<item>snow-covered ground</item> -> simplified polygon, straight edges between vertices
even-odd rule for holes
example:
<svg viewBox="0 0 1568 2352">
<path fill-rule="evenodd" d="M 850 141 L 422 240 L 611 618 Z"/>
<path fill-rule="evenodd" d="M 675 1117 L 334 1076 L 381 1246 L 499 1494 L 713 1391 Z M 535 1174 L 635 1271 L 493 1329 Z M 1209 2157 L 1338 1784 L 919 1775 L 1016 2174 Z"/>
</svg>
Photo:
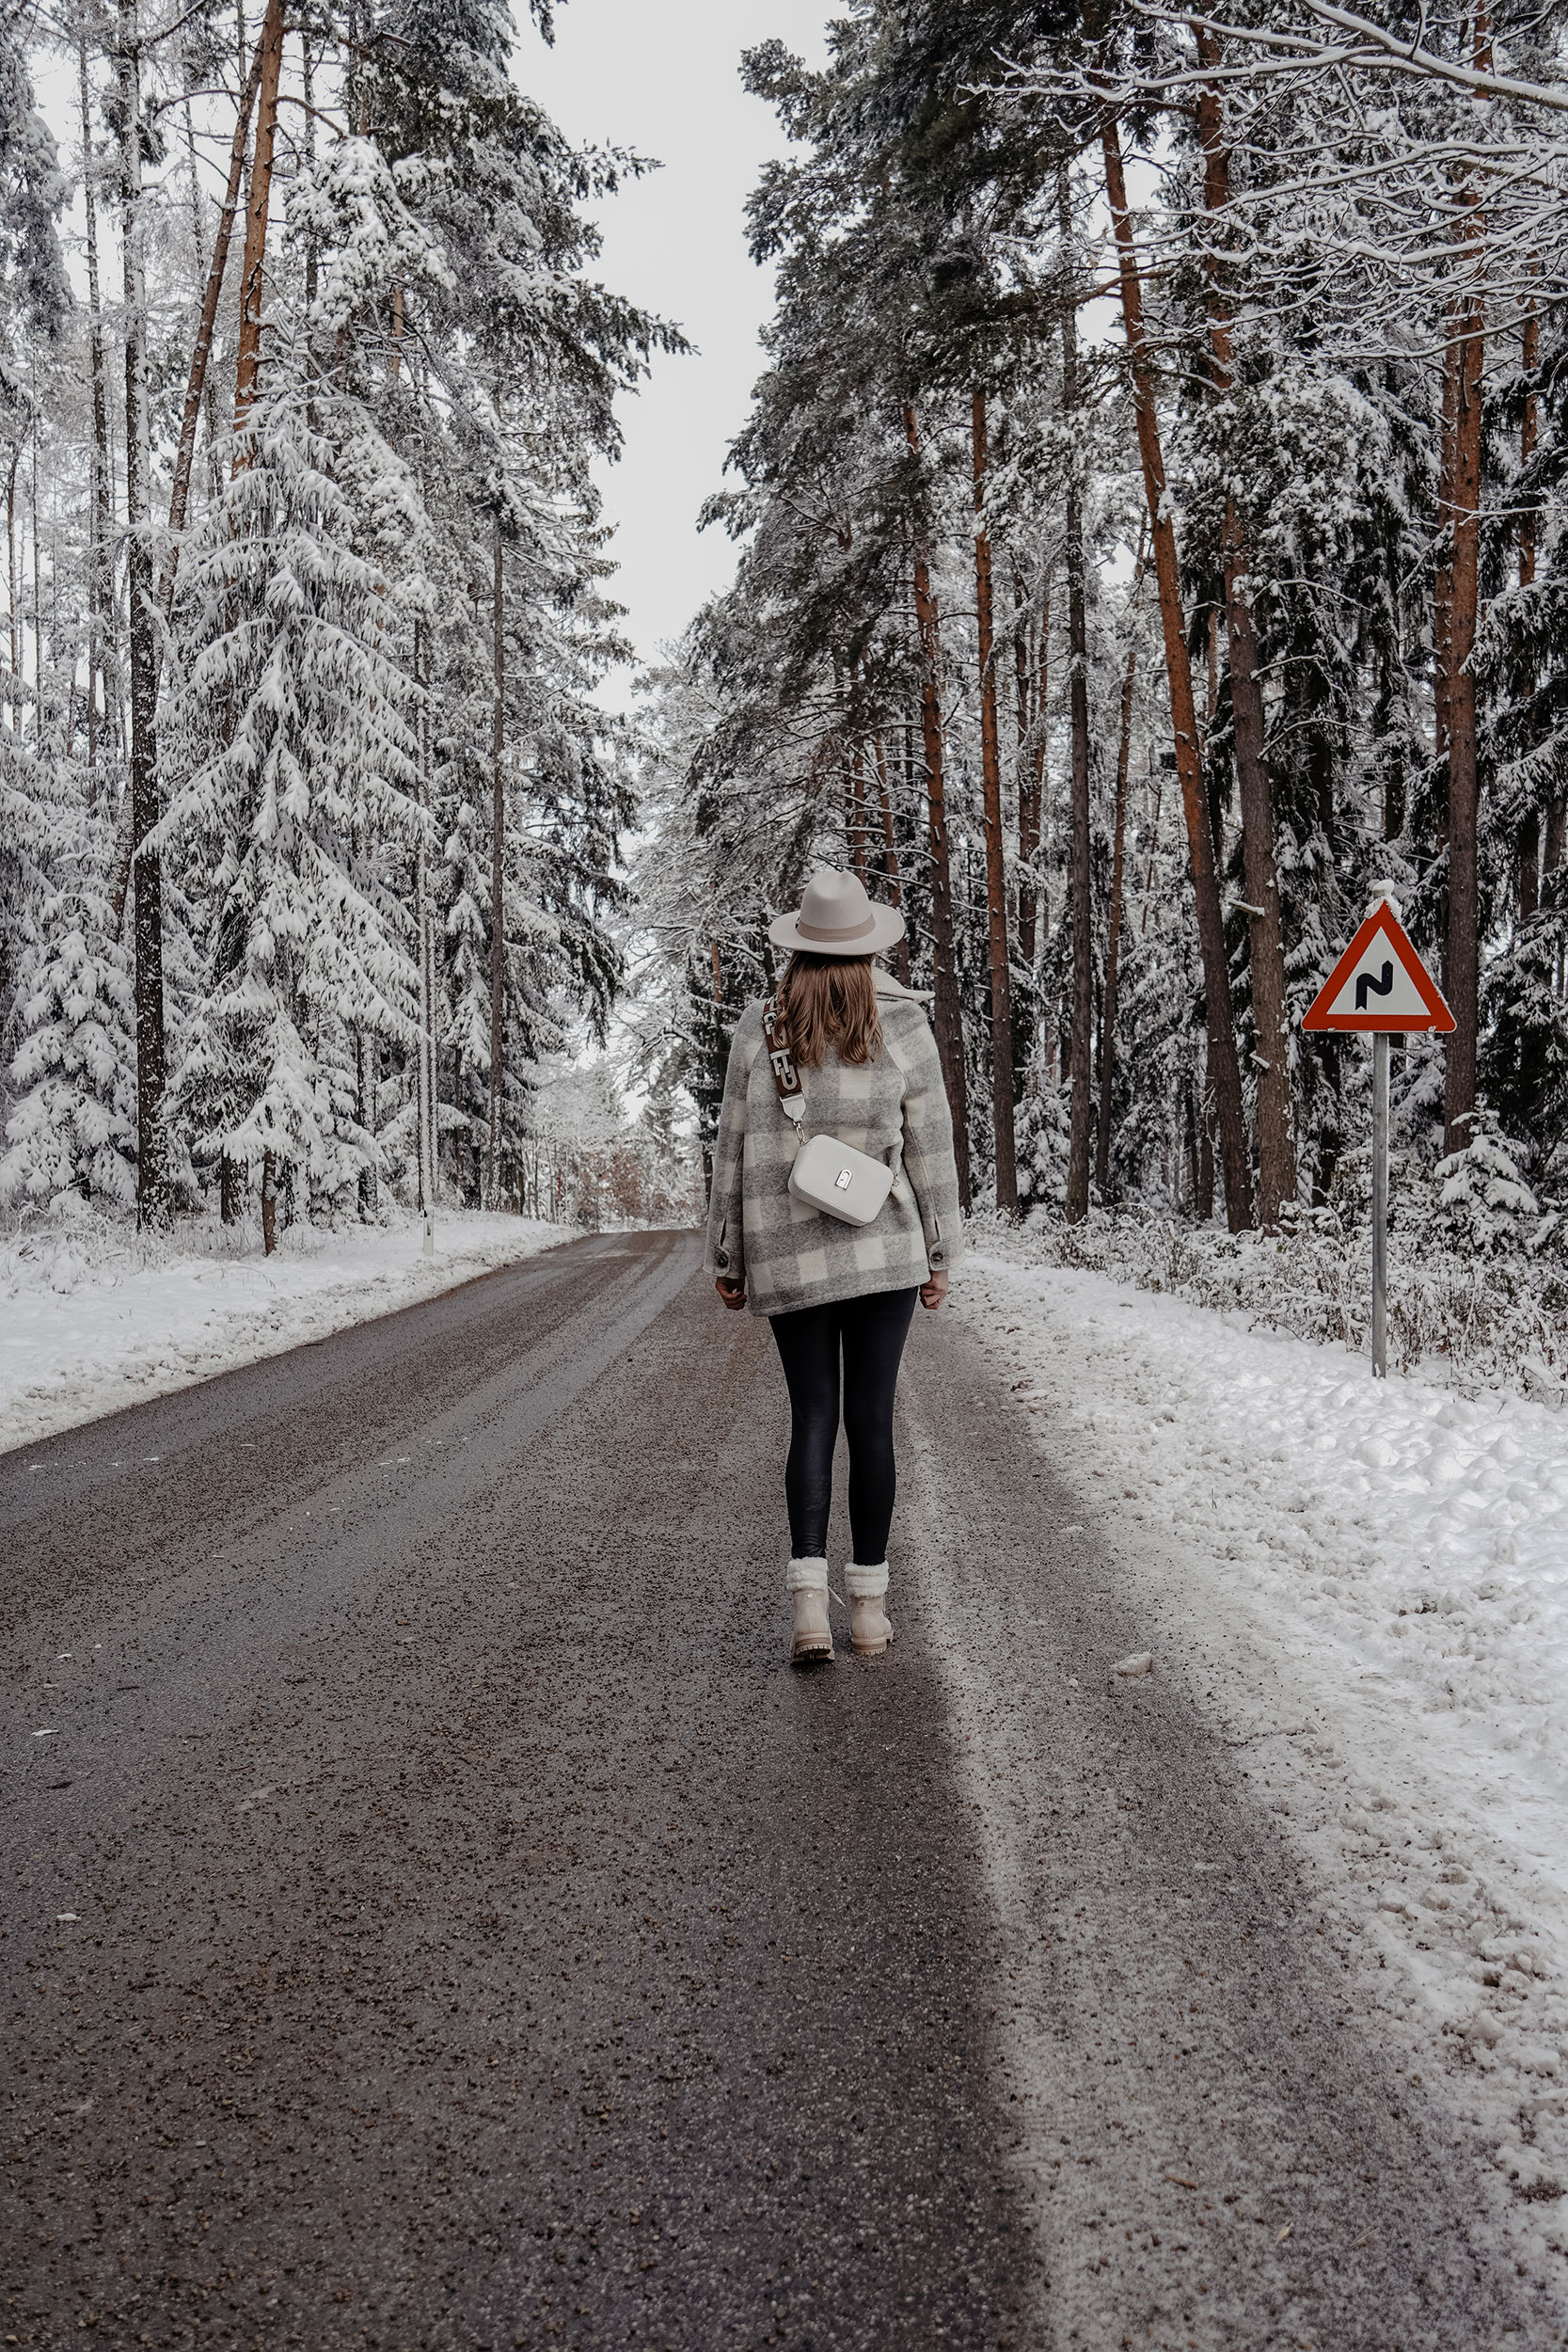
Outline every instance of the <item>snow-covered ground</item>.
<svg viewBox="0 0 1568 2352">
<path fill-rule="evenodd" d="M 1413 1377 L 1373 1383 L 1368 1361 L 1091 1273 L 1049 1269 L 979 1252 L 967 1260 L 954 1297 L 1144 1595 L 1155 1670 L 1181 1677 L 1308 1858 L 1319 1903 L 1363 1936 L 1375 1996 L 1414 2078 L 1438 2070 L 1513 2191 L 1516 2222 L 1560 2259 L 1568 2244 L 1568 1416 L 1513 1396 L 1463 1397 Z"/>
<path fill-rule="evenodd" d="M 576 1229 L 506 1215 L 452 1211 L 437 1218 L 434 1257 L 423 1256 L 421 1223 L 412 1219 L 332 1232 L 307 1226 L 291 1227 L 269 1260 L 255 1243 L 231 1254 L 221 1226 L 207 1224 L 144 1248 L 132 1233 L 84 1221 L 80 1229 L 21 1234 L 0 1245 L 0 1452 L 417 1301 L 489 1269 L 573 1239 Z"/>
</svg>

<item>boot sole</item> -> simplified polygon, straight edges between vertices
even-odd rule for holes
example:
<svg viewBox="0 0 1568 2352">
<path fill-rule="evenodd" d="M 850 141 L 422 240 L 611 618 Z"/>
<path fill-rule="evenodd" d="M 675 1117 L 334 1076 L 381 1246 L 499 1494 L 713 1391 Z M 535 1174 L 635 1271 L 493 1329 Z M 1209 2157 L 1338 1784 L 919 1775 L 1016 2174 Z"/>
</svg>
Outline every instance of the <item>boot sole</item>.
<svg viewBox="0 0 1568 2352">
<path fill-rule="evenodd" d="M 855 1655 L 870 1657 L 885 1655 L 889 1645 L 888 1640 L 884 1640 L 875 1644 L 853 1643 L 852 1647 Z"/>
<path fill-rule="evenodd" d="M 820 1644 L 798 1644 L 792 1647 L 790 1661 L 792 1665 L 802 1665 L 832 1661 L 834 1653 L 832 1643 Z"/>
</svg>

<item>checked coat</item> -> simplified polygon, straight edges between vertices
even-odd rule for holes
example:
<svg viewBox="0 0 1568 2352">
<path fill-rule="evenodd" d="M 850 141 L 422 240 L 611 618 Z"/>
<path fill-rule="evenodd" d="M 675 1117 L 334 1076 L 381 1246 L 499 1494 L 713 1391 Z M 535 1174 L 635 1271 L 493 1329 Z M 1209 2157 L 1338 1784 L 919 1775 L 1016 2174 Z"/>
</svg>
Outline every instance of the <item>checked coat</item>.
<svg viewBox="0 0 1568 2352">
<path fill-rule="evenodd" d="M 792 1200 L 786 1187 L 797 1147 L 794 1124 L 779 1104 L 763 1034 L 760 1001 L 749 1003 L 733 1034 L 716 1149 L 705 1261 L 710 1274 L 746 1280 L 752 1311 L 770 1315 L 925 1282 L 929 1272 L 955 1264 L 962 1247 L 950 1115 L 936 1044 L 917 996 L 879 970 L 874 976 L 884 1046 L 877 1061 L 847 1067 L 831 1047 L 821 1067 L 799 1072 L 805 1100 L 801 1135 L 824 1134 L 895 1166 L 895 1186 L 871 1224 L 853 1227 Z"/>
</svg>

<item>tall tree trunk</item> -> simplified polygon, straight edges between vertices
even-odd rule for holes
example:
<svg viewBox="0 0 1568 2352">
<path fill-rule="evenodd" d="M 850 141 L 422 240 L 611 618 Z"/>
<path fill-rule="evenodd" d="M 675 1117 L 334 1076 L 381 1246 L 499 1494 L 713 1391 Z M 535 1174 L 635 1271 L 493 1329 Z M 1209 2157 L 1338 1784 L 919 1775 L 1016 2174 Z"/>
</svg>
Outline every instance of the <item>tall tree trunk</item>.
<svg viewBox="0 0 1568 2352">
<path fill-rule="evenodd" d="M 1073 957 L 1070 1040 L 1071 1097 L 1066 1215 L 1070 1223 L 1087 1216 L 1093 1109 L 1091 1051 L 1093 1002 L 1093 933 L 1091 894 L 1091 827 L 1087 684 L 1086 606 L 1081 488 L 1075 476 L 1069 482 L 1067 501 L 1066 563 L 1068 579 L 1070 736 L 1070 804 L 1071 836 L 1070 898 Z"/>
<path fill-rule="evenodd" d="M 1018 838 L 1017 921 L 1020 965 L 1028 975 L 1025 1021 L 1014 1021 L 1014 1102 L 1022 1099 L 1037 1020 L 1035 960 L 1037 898 L 1034 866 L 1039 844 L 1046 679 L 1042 628 L 1040 667 L 1036 671 L 1032 604 L 1020 575 L 1014 570 L 1014 662 L 1017 741 L 1015 761 Z M 1045 613 L 1049 614 L 1049 581 L 1044 592 Z"/>
<path fill-rule="evenodd" d="M 923 752 L 917 753 L 916 746 L 919 729 L 912 716 L 908 716 L 902 723 L 902 771 L 906 805 L 912 814 L 918 807 L 922 797 Z M 906 895 L 902 905 L 910 927 L 907 934 L 908 951 L 911 959 L 918 953 L 918 939 Z"/>
<path fill-rule="evenodd" d="M 1538 396 L 1533 384 L 1539 365 L 1539 310 L 1533 294 L 1528 304 L 1522 337 L 1522 367 L 1528 383 L 1520 431 L 1520 472 L 1528 467 L 1537 445 L 1539 418 Z M 1538 910 L 1540 903 L 1541 825 L 1539 809 L 1532 806 L 1523 819 L 1519 848 L 1519 879 L 1518 910 L 1522 921 Z M 1523 511 L 1519 521 L 1518 577 L 1521 587 L 1534 582 L 1537 559 L 1537 528 L 1533 508 Z M 1548 817 L 1547 839 L 1550 850 L 1550 820 Z"/>
<path fill-rule="evenodd" d="M 149 533 L 150 428 L 141 176 L 140 49 L 137 0 L 119 0 L 119 24 L 122 169 L 126 432 L 125 462 L 131 709 L 130 790 L 134 851 L 134 973 L 137 1084 L 137 1222 L 146 1228 L 166 1225 L 171 1211 L 162 1110 L 166 1078 L 163 960 L 161 856 L 150 843 L 160 816 L 155 733 L 157 659 L 153 566 Z"/>
<path fill-rule="evenodd" d="M 998 1210 L 1016 1216 L 1018 1201 L 1013 1107 L 1012 1025 L 1005 840 L 1002 807 L 990 544 L 985 508 L 988 449 L 986 395 L 977 391 L 972 397 L 973 493 L 981 724 L 983 801 L 987 866 L 996 1200 Z"/>
<path fill-rule="evenodd" d="M 873 739 L 873 751 L 877 779 L 885 866 L 890 902 L 899 913 L 903 911 L 901 864 L 897 848 L 891 798 L 885 741 L 879 731 Z M 909 986 L 911 977 L 909 936 L 907 930 L 896 944 L 895 954 L 897 976 L 903 985 Z"/>
<path fill-rule="evenodd" d="M 1297 1182 L 1284 961 L 1272 803 L 1255 623 L 1250 601 L 1250 540 L 1248 527 L 1232 495 L 1227 494 L 1223 527 L 1226 613 L 1235 758 L 1241 808 L 1244 877 L 1247 890 L 1259 1130 L 1259 1217 L 1265 1230 L 1276 1227 L 1283 1204 L 1295 1200 Z M 1229 159 L 1218 85 L 1209 85 L 1199 95 L 1199 128 L 1205 161 L 1205 201 L 1212 219 L 1225 214 L 1229 202 Z M 1209 251 L 1208 312 L 1213 389 L 1222 399 L 1234 386 L 1232 306 L 1213 247 Z M 1197 48 L 1204 64 L 1219 65 L 1219 43 L 1212 32 L 1199 31 Z"/>
<path fill-rule="evenodd" d="M 864 887 L 869 879 L 869 833 L 865 743 L 859 727 L 861 668 L 858 657 L 851 657 L 849 667 L 850 698 L 847 707 L 843 699 L 841 665 L 836 657 L 834 664 L 841 717 L 841 737 L 847 767 L 848 800 L 847 836 L 852 868 Z"/>
<path fill-rule="evenodd" d="M 868 824 L 864 742 L 857 737 L 850 748 L 851 826 L 849 843 L 852 867 L 863 886 L 868 882 Z"/>
<path fill-rule="evenodd" d="M 172 477 L 169 510 L 169 553 L 159 597 L 166 618 L 172 608 L 182 538 L 185 526 L 196 444 L 220 299 L 241 188 L 248 128 L 265 61 L 265 35 L 254 53 L 236 112 L 226 190 L 205 282 L 203 300 L 189 368 L 181 431 Z"/>
<path fill-rule="evenodd" d="M 306 109 L 305 135 L 307 167 L 313 173 L 316 161 L 316 121 L 314 72 L 315 54 L 309 31 L 302 31 L 301 51 L 302 91 Z M 307 326 L 308 368 L 312 376 L 317 373 L 312 340 L 319 288 L 320 242 L 313 227 L 307 237 L 305 258 L 305 299 Z"/>
<path fill-rule="evenodd" d="M 1134 704 L 1136 644 L 1129 647 L 1123 677 L 1116 788 L 1112 878 L 1108 916 L 1100 1073 L 1100 1103 L 1096 1150 L 1096 1182 L 1102 1203 L 1108 1199 L 1120 937 L 1123 912 L 1125 835 L 1132 722 Z"/>
<path fill-rule="evenodd" d="M 922 670 L 921 712 L 927 803 L 935 1032 L 950 1107 L 961 1207 L 967 1212 L 972 1200 L 966 1072 L 955 960 L 950 854 L 944 799 L 944 755 L 940 701 L 940 616 L 925 546 L 917 540 L 913 554 L 913 596 Z M 904 429 L 911 452 L 918 456 L 920 442 L 914 407 L 907 403 L 903 409 Z"/>
<path fill-rule="evenodd" d="M 1034 854 L 1037 814 L 1033 806 L 1031 785 L 1031 736 L 1035 721 L 1033 661 L 1033 628 L 1028 596 L 1022 578 L 1015 567 L 1013 575 L 1013 638 L 1016 743 L 1014 763 L 1019 872 L 1016 913 L 1021 963 L 1033 967 L 1033 941 L 1024 946 L 1025 914 L 1033 895 L 1029 866 Z"/>
<path fill-rule="evenodd" d="M 1036 959 L 1037 930 L 1041 915 L 1041 899 L 1034 866 L 1041 844 L 1046 758 L 1046 730 L 1049 696 L 1049 643 L 1052 584 L 1048 574 L 1042 588 L 1037 662 L 1032 694 L 1034 737 L 1031 752 L 1019 782 L 1020 864 L 1019 932 L 1021 961 L 1033 972 Z"/>
<path fill-rule="evenodd" d="M 1444 534 L 1444 551 L 1434 575 L 1433 592 L 1434 714 L 1434 760 L 1440 764 L 1447 760 L 1450 737 L 1451 652 L 1453 578 L 1452 519 L 1457 443 L 1457 425 L 1462 350 L 1453 328 L 1451 310 L 1445 347 L 1440 403 L 1438 512 L 1440 532 Z M 1447 840 L 1447 814 L 1442 822 L 1442 838 Z"/>
<path fill-rule="evenodd" d="M 1091 1051 L 1093 999 L 1093 948 L 1085 591 L 1081 492 L 1075 478 L 1069 484 L 1067 505 L 1066 561 L 1068 578 L 1070 737 L 1070 815 L 1071 835 L 1069 898 L 1073 956 L 1069 1065 L 1071 1078 L 1069 1168 L 1066 1204 L 1068 1221 L 1079 1221 L 1087 1215 L 1093 1105 Z"/>
<path fill-rule="evenodd" d="M 1115 809 L 1111 900 L 1108 917 L 1100 1072 L 1100 1104 L 1096 1144 L 1096 1181 L 1102 1201 L 1108 1197 L 1113 1086 L 1116 1063 L 1116 1026 L 1118 998 L 1119 947 L 1125 900 L 1125 843 L 1132 718 L 1135 699 L 1136 637 L 1129 645 L 1121 696 Z M 1147 520 L 1141 525 L 1132 585 L 1128 603 L 1129 620 L 1133 621 L 1145 569 L 1147 547 Z M 1158 821 L 1158 794 L 1150 847 Z"/>
<path fill-rule="evenodd" d="M 1452 584 L 1447 640 L 1449 900 L 1444 990 L 1456 1025 L 1445 1046 L 1445 1152 L 1458 1152 L 1470 1140 L 1470 1125 L 1475 1104 L 1479 1002 L 1479 900 L 1477 850 L 1479 794 L 1475 684 L 1470 666 L 1478 620 L 1483 327 L 1480 294 L 1465 299 L 1460 313 L 1454 373 L 1457 391 L 1449 516 L 1453 539 Z"/>
<path fill-rule="evenodd" d="M 1540 904 L 1540 877 L 1541 828 L 1538 809 L 1529 807 L 1521 820 L 1517 857 L 1517 913 L 1520 922 L 1526 921 L 1538 911 Z"/>
<path fill-rule="evenodd" d="M 1448 760 L 1447 833 L 1449 873 L 1445 993 L 1456 1025 L 1446 1045 L 1445 1100 L 1445 1151 L 1454 1152 L 1467 1144 L 1475 1100 L 1479 977 L 1477 836 L 1478 791 L 1475 691 L 1469 664 L 1475 643 L 1479 587 L 1479 516 L 1482 342 L 1479 301 L 1470 300 L 1460 310 L 1452 369 L 1456 396 L 1449 507 L 1453 550 L 1446 628 L 1442 630 L 1443 689 L 1439 701 L 1446 716 Z"/>
<path fill-rule="evenodd" d="M 1478 757 L 1475 684 L 1470 666 L 1478 623 L 1482 385 L 1485 315 L 1481 272 L 1483 228 L 1479 197 L 1469 188 L 1462 199 L 1470 220 L 1460 262 L 1468 278 L 1455 298 L 1445 372 L 1445 414 L 1451 404 L 1452 428 L 1443 518 L 1451 535 L 1448 616 L 1440 651 L 1440 707 L 1446 707 L 1448 743 L 1448 916 L 1444 982 L 1455 1026 L 1447 1041 L 1445 1058 L 1445 1152 L 1455 1152 L 1469 1143 L 1475 1104 L 1479 1016 Z M 1491 63 L 1489 16 L 1484 7 L 1476 10 L 1473 62 L 1485 71 Z"/>
<path fill-rule="evenodd" d="M 1153 769 L 1154 789 L 1149 829 L 1148 855 L 1144 886 L 1144 901 L 1140 916 L 1139 929 L 1140 939 L 1147 934 L 1148 918 L 1153 897 L 1153 886 L 1157 865 L 1159 831 L 1163 801 L 1164 766 Z"/>
<path fill-rule="evenodd" d="M 419 708 L 419 826 L 415 860 L 415 911 L 419 950 L 420 1039 L 417 1067 L 417 1176 L 419 1205 L 425 1220 L 425 1248 L 429 1249 L 438 1186 L 438 1061 L 436 1047 L 436 976 L 427 843 L 431 815 L 433 755 L 425 622 L 415 620 L 413 635 L 415 681 L 421 691 Z"/>
<path fill-rule="evenodd" d="M 34 730 L 35 739 L 41 742 L 45 719 L 44 695 L 44 669 L 41 628 L 41 577 L 38 453 L 40 411 L 35 396 L 31 438 L 31 465 L 30 509 L 32 553 L 32 616 L 35 667 Z"/>
<path fill-rule="evenodd" d="M 1206 802 L 1190 660 L 1182 618 L 1178 555 L 1167 499 L 1152 372 L 1144 333 L 1140 279 L 1128 205 L 1117 125 L 1109 119 L 1101 131 L 1106 186 L 1117 243 L 1121 298 L 1160 601 L 1178 772 L 1181 783 L 1205 987 L 1209 1074 L 1217 1111 L 1228 1223 L 1233 1232 L 1252 1223 L 1252 1188 L 1212 830 Z"/>
<path fill-rule="evenodd" d="M 1068 580 L 1071 790 L 1071 914 L 1073 954 L 1071 1033 L 1071 1096 L 1066 1215 L 1070 1223 L 1087 1216 L 1093 1112 L 1091 1050 L 1093 1002 L 1093 956 L 1085 578 L 1081 479 L 1075 463 L 1071 463 L 1067 488 L 1066 563 Z M 1063 409 L 1069 419 L 1076 414 L 1079 396 L 1076 326 L 1076 269 L 1072 269 L 1061 323 Z M 1073 252 L 1069 175 L 1064 165 L 1057 174 L 1058 220 L 1064 254 Z"/>
<path fill-rule="evenodd" d="M 284 33 L 283 0 L 268 0 L 258 43 L 259 67 L 256 130 L 247 209 L 236 368 L 235 423 L 241 428 L 256 395 L 259 378 L 270 193 L 277 126 L 279 81 Z"/>
<path fill-rule="evenodd" d="M 491 932 L 491 1001 L 486 1205 L 493 1210 L 499 1206 L 503 1074 L 505 967 L 504 878 L 505 808 L 504 774 L 505 705 L 505 641 L 503 544 L 499 517 L 494 543 L 492 630 L 493 636 Z"/>
<path fill-rule="evenodd" d="M 1539 397 L 1533 382 L 1540 363 L 1540 327 L 1538 305 L 1532 294 L 1528 305 L 1522 334 L 1522 368 L 1528 382 L 1520 430 L 1520 471 L 1528 469 L 1537 446 L 1539 424 Z M 1522 514 L 1519 526 L 1519 584 L 1530 585 L 1536 577 L 1537 550 L 1537 521 L 1533 506 Z"/>
<path fill-rule="evenodd" d="M 1031 675 L 1032 628 L 1024 582 L 1015 564 L 1012 572 L 1013 625 L 1012 634 L 1015 707 L 1015 779 L 1021 854 L 1025 822 L 1026 781 L 1025 772 L 1032 719 L 1033 680 Z"/>
<path fill-rule="evenodd" d="M 105 637 L 112 625 L 109 558 L 112 527 L 107 397 L 98 258 L 96 173 L 93 156 L 87 41 L 84 34 L 79 43 L 78 57 L 83 151 L 83 180 L 88 300 L 88 349 L 93 427 L 87 580 L 88 642 L 87 713 L 88 764 L 96 784 L 102 714 L 106 719 L 109 697 L 105 680 Z M 118 935 L 129 873 L 129 834 L 121 877 L 117 881 L 115 912 Z"/>
<path fill-rule="evenodd" d="M 8 649 L 6 697 L 8 731 L 15 735 L 21 733 L 20 696 L 19 591 L 16 540 L 16 486 L 21 456 L 21 443 L 13 443 L 8 467 L 6 500 L 7 522 L 8 628 Z"/>
</svg>

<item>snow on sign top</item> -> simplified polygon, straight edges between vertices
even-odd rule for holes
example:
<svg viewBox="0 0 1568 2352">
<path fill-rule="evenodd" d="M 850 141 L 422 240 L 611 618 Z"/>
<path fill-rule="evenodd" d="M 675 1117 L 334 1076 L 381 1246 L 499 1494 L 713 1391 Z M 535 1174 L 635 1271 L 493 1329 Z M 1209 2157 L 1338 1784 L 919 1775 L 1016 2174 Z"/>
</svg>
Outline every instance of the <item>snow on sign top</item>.
<svg viewBox="0 0 1568 2352">
<path fill-rule="evenodd" d="M 1383 901 L 1362 924 L 1302 1023 L 1307 1031 L 1401 1032 L 1429 1030 L 1446 1033 L 1455 1029 L 1454 1018 L 1387 901 Z"/>
</svg>

